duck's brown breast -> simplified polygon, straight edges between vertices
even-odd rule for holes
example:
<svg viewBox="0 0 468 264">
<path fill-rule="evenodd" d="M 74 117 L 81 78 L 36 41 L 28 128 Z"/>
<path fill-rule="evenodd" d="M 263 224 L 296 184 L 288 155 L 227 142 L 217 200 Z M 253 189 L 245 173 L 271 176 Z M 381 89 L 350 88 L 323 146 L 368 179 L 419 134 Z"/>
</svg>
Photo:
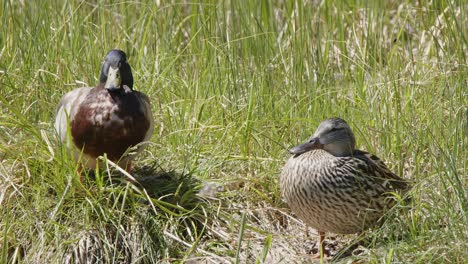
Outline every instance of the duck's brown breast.
<svg viewBox="0 0 468 264">
<path fill-rule="evenodd" d="M 110 92 L 103 88 L 98 86 L 91 91 L 82 103 L 79 108 L 71 123 L 71 133 L 74 144 L 86 154 L 93 157 L 97 157 L 106 153 L 109 159 L 116 161 L 124 154 L 127 149 L 143 141 L 150 126 L 148 118 L 146 117 L 142 108 L 141 102 L 136 92 L 125 93 L 123 92 Z"/>
</svg>

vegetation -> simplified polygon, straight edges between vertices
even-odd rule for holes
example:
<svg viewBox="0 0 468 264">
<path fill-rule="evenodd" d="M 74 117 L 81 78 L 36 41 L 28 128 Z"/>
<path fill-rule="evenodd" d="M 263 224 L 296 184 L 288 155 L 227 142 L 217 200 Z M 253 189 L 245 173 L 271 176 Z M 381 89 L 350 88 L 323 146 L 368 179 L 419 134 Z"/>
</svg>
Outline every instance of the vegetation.
<svg viewBox="0 0 468 264">
<path fill-rule="evenodd" d="M 328 243 L 337 262 L 356 260 L 373 263 L 463 263 L 468 259 L 467 134 L 467 28 L 466 3 L 460 0 L 414 1 L 154 1 L 60 1 L 22 1 L 4 0 L 0 9 L 0 262 L 33 263 L 69 262 L 125 262 L 140 263 L 192 261 L 258 263 L 308 262 L 316 236 L 305 237 L 303 224 L 294 217 L 282 201 L 278 185 L 278 175 L 288 155 L 287 149 L 309 137 L 324 118 L 339 116 L 347 120 L 355 131 L 359 147 L 376 154 L 396 173 L 414 182 L 410 204 L 401 203 L 389 213 L 383 225 L 360 235 L 328 237 Z M 64 93 L 78 87 L 97 85 L 101 63 L 107 51 L 114 48 L 125 50 L 132 66 L 137 90 L 143 91 L 151 98 L 156 122 L 155 133 L 144 154 L 138 160 L 133 175 L 121 172 L 111 161 L 81 184 L 72 160 L 56 139 L 52 124 L 57 104 Z"/>
</svg>

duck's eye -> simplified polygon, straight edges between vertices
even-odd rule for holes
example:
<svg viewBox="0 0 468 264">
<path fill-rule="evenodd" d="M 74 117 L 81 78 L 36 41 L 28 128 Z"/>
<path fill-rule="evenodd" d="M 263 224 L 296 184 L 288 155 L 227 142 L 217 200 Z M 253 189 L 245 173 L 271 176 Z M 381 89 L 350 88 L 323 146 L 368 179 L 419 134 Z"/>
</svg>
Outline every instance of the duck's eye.
<svg viewBox="0 0 468 264">
<path fill-rule="evenodd" d="M 328 132 L 332 132 L 340 130 L 341 128 L 334 127 Z"/>
</svg>

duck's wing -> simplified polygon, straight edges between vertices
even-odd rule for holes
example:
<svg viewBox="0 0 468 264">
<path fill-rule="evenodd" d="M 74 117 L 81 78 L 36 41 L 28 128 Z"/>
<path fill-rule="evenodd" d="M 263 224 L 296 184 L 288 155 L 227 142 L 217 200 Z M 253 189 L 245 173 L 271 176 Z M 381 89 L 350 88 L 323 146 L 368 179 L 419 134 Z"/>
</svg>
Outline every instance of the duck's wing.
<svg viewBox="0 0 468 264">
<path fill-rule="evenodd" d="M 371 219 L 380 217 L 381 213 L 392 206 L 394 203 L 386 197 L 391 197 L 393 192 L 402 194 L 406 192 L 408 188 L 407 181 L 397 176 L 388 169 L 382 161 L 373 155 L 366 152 L 355 152 L 353 156 L 339 157 L 334 157 L 324 169 L 331 176 L 329 179 L 330 189 L 337 190 L 342 200 L 346 200 L 360 210 L 366 209 L 366 212 L 370 214 L 372 211 L 372 216 L 367 216 Z"/>
<path fill-rule="evenodd" d="M 93 88 L 91 87 L 81 87 L 83 88 L 78 88 L 71 91 L 64 95 L 58 105 L 55 120 L 54 127 L 61 141 L 64 142 L 67 140 L 67 130 L 71 121 L 73 120 L 78 108 L 83 101 L 89 93 Z"/>
<path fill-rule="evenodd" d="M 139 100 L 141 108 L 146 120 L 148 120 L 150 125 L 149 128 L 146 133 L 144 139 L 144 141 L 148 141 L 150 140 L 154 130 L 154 118 L 151 109 L 151 104 L 148 96 L 142 92 L 134 91 L 134 92 Z"/>
<path fill-rule="evenodd" d="M 376 156 L 370 153 L 359 150 L 355 150 L 353 158 L 358 159 L 361 167 L 366 173 L 366 174 L 373 175 L 374 179 L 385 187 L 389 191 L 395 191 L 404 192 L 408 190 L 409 186 L 409 182 L 392 172 L 385 164 L 385 163 Z"/>
</svg>

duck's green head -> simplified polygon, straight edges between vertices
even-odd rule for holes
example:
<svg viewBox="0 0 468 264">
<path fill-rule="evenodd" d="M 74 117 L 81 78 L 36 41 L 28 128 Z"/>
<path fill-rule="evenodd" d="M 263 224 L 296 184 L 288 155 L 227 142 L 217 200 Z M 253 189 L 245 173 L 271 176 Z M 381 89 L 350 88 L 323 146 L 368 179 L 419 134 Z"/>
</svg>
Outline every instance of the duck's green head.
<svg viewBox="0 0 468 264">
<path fill-rule="evenodd" d="M 128 86 L 131 90 L 133 87 L 133 77 L 130 65 L 128 64 L 126 54 L 120 50 L 115 49 L 108 52 L 105 58 L 105 60 L 102 66 L 100 78 L 100 83 L 104 84 L 104 87 L 110 91 L 115 91 L 121 89 L 125 86 Z"/>
</svg>

